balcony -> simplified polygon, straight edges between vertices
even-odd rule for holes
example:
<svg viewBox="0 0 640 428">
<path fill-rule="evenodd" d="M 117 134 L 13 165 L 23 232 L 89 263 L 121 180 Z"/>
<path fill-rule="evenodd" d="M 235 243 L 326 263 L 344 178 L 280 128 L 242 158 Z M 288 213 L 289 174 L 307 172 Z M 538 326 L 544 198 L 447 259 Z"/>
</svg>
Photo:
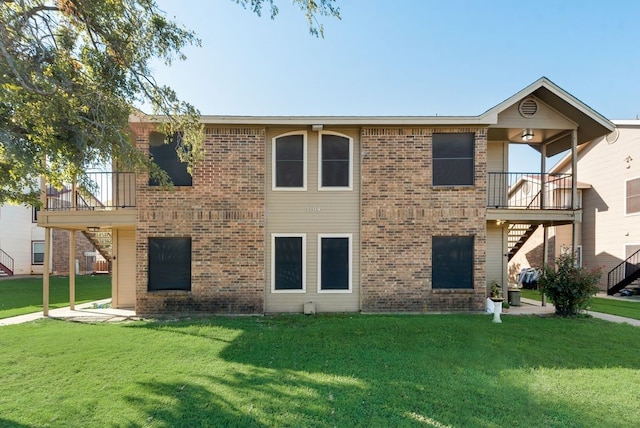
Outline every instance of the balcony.
<svg viewBox="0 0 640 428">
<path fill-rule="evenodd" d="M 89 183 L 83 186 L 74 183 L 66 185 L 59 189 L 47 185 L 46 192 L 46 202 L 43 209 L 38 216 L 38 225 L 45 227 L 55 227 L 77 229 L 83 229 L 87 227 L 115 227 L 123 225 L 135 226 L 136 190 L 136 174 L 129 172 L 88 172 Z"/>
<path fill-rule="evenodd" d="M 551 223 L 560 224 L 569 223 L 575 220 L 580 220 L 580 209 L 574 210 L 572 185 L 573 179 L 572 174 L 560 173 L 521 173 L 491 172 L 488 175 L 487 204 L 487 219 L 498 221 L 502 220 L 520 222 L 525 221 L 532 224 Z"/>
</svg>

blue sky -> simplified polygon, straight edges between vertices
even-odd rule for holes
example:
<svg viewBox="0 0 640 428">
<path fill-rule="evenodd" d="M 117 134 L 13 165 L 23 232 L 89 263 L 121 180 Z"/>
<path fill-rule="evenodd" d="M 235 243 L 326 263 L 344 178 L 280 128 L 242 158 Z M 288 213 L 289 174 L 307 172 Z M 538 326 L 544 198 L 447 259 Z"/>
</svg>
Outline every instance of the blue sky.
<svg viewBox="0 0 640 428">
<path fill-rule="evenodd" d="M 343 20 L 321 18 L 325 28 L 325 39 L 310 37 L 305 17 L 287 0 L 276 0 L 281 13 L 273 21 L 267 16 L 259 17 L 230 0 L 157 0 L 166 14 L 197 33 L 204 46 L 186 49 L 187 61 L 176 63 L 169 68 L 159 65 L 154 68 L 159 82 L 172 86 L 182 98 L 196 106 L 202 114 L 251 115 L 479 115 L 544 75 L 598 112 L 611 119 L 634 119 L 640 112 L 640 58 L 638 54 L 640 1 L 542 0 L 528 2 L 499 0 L 472 1 L 458 0 L 338 0 Z M 511 171 L 531 170 L 529 152 L 513 153 Z"/>
</svg>

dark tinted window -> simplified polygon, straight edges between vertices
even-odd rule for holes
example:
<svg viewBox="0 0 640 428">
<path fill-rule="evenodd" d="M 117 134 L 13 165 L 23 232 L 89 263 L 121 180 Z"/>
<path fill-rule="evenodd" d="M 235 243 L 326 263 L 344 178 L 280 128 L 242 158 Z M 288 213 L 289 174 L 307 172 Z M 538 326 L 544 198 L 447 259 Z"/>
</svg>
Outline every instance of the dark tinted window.
<svg viewBox="0 0 640 428">
<path fill-rule="evenodd" d="M 154 132 L 150 134 L 149 141 L 149 152 L 155 163 L 168 174 L 172 182 L 176 186 L 192 186 L 192 177 L 187 171 L 187 164 L 179 160 L 176 150 L 179 134 L 176 134 L 167 142 L 168 137 L 163 134 Z M 148 184 L 154 186 L 159 184 L 156 180 L 150 179 Z"/>
<path fill-rule="evenodd" d="M 433 134 L 432 138 L 433 148 L 433 186 L 474 185 L 474 134 L 470 133 L 454 134 L 446 134 Z"/>
<path fill-rule="evenodd" d="M 434 236 L 432 239 L 432 285 L 433 289 L 473 288 L 473 249 L 474 237 L 438 237 Z"/>
<path fill-rule="evenodd" d="M 626 181 L 626 213 L 629 214 L 636 213 L 640 212 L 640 178 Z"/>
<path fill-rule="evenodd" d="M 326 134 L 322 134 L 322 141 L 321 151 L 322 161 L 322 187 L 349 187 L 350 183 L 350 148 L 349 139 L 341 136 Z"/>
<path fill-rule="evenodd" d="M 275 173 L 276 187 L 288 187 L 293 188 L 300 187 L 304 187 L 304 140 L 303 135 L 290 135 L 282 137 L 276 139 L 275 148 L 275 156 L 276 160 Z"/>
<path fill-rule="evenodd" d="M 275 279 L 274 290 L 303 290 L 303 241 L 302 237 L 275 237 L 274 252 L 274 275 Z"/>
<path fill-rule="evenodd" d="M 148 291 L 169 290 L 191 290 L 191 238 L 149 238 L 149 254 L 148 287 Z"/>
<path fill-rule="evenodd" d="M 323 237 L 321 240 L 321 290 L 349 290 L 349 238 L 345 237 Z"/>
</svg>

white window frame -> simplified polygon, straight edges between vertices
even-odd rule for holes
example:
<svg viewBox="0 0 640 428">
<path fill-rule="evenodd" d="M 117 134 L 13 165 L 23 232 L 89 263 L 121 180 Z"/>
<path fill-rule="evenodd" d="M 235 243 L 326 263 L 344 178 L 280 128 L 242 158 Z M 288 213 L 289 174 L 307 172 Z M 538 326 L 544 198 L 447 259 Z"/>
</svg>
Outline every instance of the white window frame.
<svg viewBox="0 0 640 428">
<path fill-rule="evenodd" d="M 306 293 L 306 233 L 272 233 L 271 238 L 271 293 L 278 294 L 297 294 Z M 280 237 L 297 237 L 302 238 L 302 289 L 296 290 L 277 290 L 275 287 L 275 246 L 276 238 Z"/>
<path fill-rule="evenodd" d="M 353 138 L 344 134 L 332 131 L 319 131 L 318 152 L 318 191 L 353 191 Z M 322 153 L 323 135 L 333 135 L 345 138 L 347 138 L 349 142 L 349 176 L 348 180 L 349 182 L 348 186 L 322 186 L 322 161 L 323 163 Z"/>
<path fill-rule="evenodd" d="M 353 235 L 349 233 L 342 233 L 340 234 L 318 234 L 317 268 L 317 292 L 320 294 L 349 294 L 353 292 Z M 322 284 L 321 270 L 322 262 L 322 238 L 348 238 L 348 289 L 344 290 L 322 290 Z"/>
<path fill-rule="evenodd" d="M 272 153 L 272 191 L 307 191 L 307 160 L 308 162 L 307 150 L 308 142 L 306 130 L 301 130 L 299 131 L 293 131 L 278 135 L 272 138 L 272 145 L 271 149 Z M 303 135 L 303 187 L 277 187 L 276 182 L 276 171 L 277 167 L 276 158 L 276 149 L 277 139 L 292 135 Z"/>
<path fill-rule="evenodd" d="M 44 264 L 44 258 L 46 254 L 45 241 L 41 240 L 33 240 L 31 243 L 31 264 L 35 266 L 39 266 Z M 36 244 L 42 244 L 42 246 L 43 262 L 35 262 L 35 248 Z"/>
<path fill-rule="evenodd" d="M 636 177 L 625 180 L 624 185 L 624 194 L 625 212 L 625 216 L 635 216 L 640 215 L 640 211 L 636 212 L 629 213 L 628 210 L 627 197 L 628 199 L 627 188 L 627 184 L 629 181 L 640 180 L 640 177 Z"/>
</svg>

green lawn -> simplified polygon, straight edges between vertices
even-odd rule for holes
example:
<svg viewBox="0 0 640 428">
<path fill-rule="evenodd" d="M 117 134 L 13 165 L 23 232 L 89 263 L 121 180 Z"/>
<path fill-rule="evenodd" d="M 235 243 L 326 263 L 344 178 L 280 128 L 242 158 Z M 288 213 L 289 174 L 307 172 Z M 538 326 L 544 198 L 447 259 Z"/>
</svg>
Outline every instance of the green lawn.
<svg viewBox="0 0 640 428">
<path fill-rule="evenodd" d="M 42 277 L 30 277 L 0 280 L 0 319 L 18 315 L 42 311 L 43 292 Z M 76 280 L 76 303 L 88 302 L 111 297 L 111 276 L 107 275 L 77 275 Z M 50 308 L 69 306 L 69 278 L 65 276 L 51 276 L 50 281 Z"/>
<path fill-rule="evenodd" d="M 640 320 L 640 301 L 636 300 L 621 300 L 595 297 L 591 300 L 590 309 L 591 311 L 605 313 Z M 522 289 L 521 296 L 523 297 L 540 301 L 541 299 L 541 293 L 537 290 Z"/>
<path fill-rule="evenodd" d="M 503 324 L 492 324 L 490 315 L 373 316 L 375 315 L 343 315 L 216 318 L 191 321 L 83 324 L 46 320 L 0 328 L 0 426 L 59 427 L 333 427 L 497 427 L 516 426 L 539 427 L 640 427 L 640 361 L 638 351 L 640 328 L 589 318 L 566 319 L 551 317 L 503 316 Z"/>
</svg>

